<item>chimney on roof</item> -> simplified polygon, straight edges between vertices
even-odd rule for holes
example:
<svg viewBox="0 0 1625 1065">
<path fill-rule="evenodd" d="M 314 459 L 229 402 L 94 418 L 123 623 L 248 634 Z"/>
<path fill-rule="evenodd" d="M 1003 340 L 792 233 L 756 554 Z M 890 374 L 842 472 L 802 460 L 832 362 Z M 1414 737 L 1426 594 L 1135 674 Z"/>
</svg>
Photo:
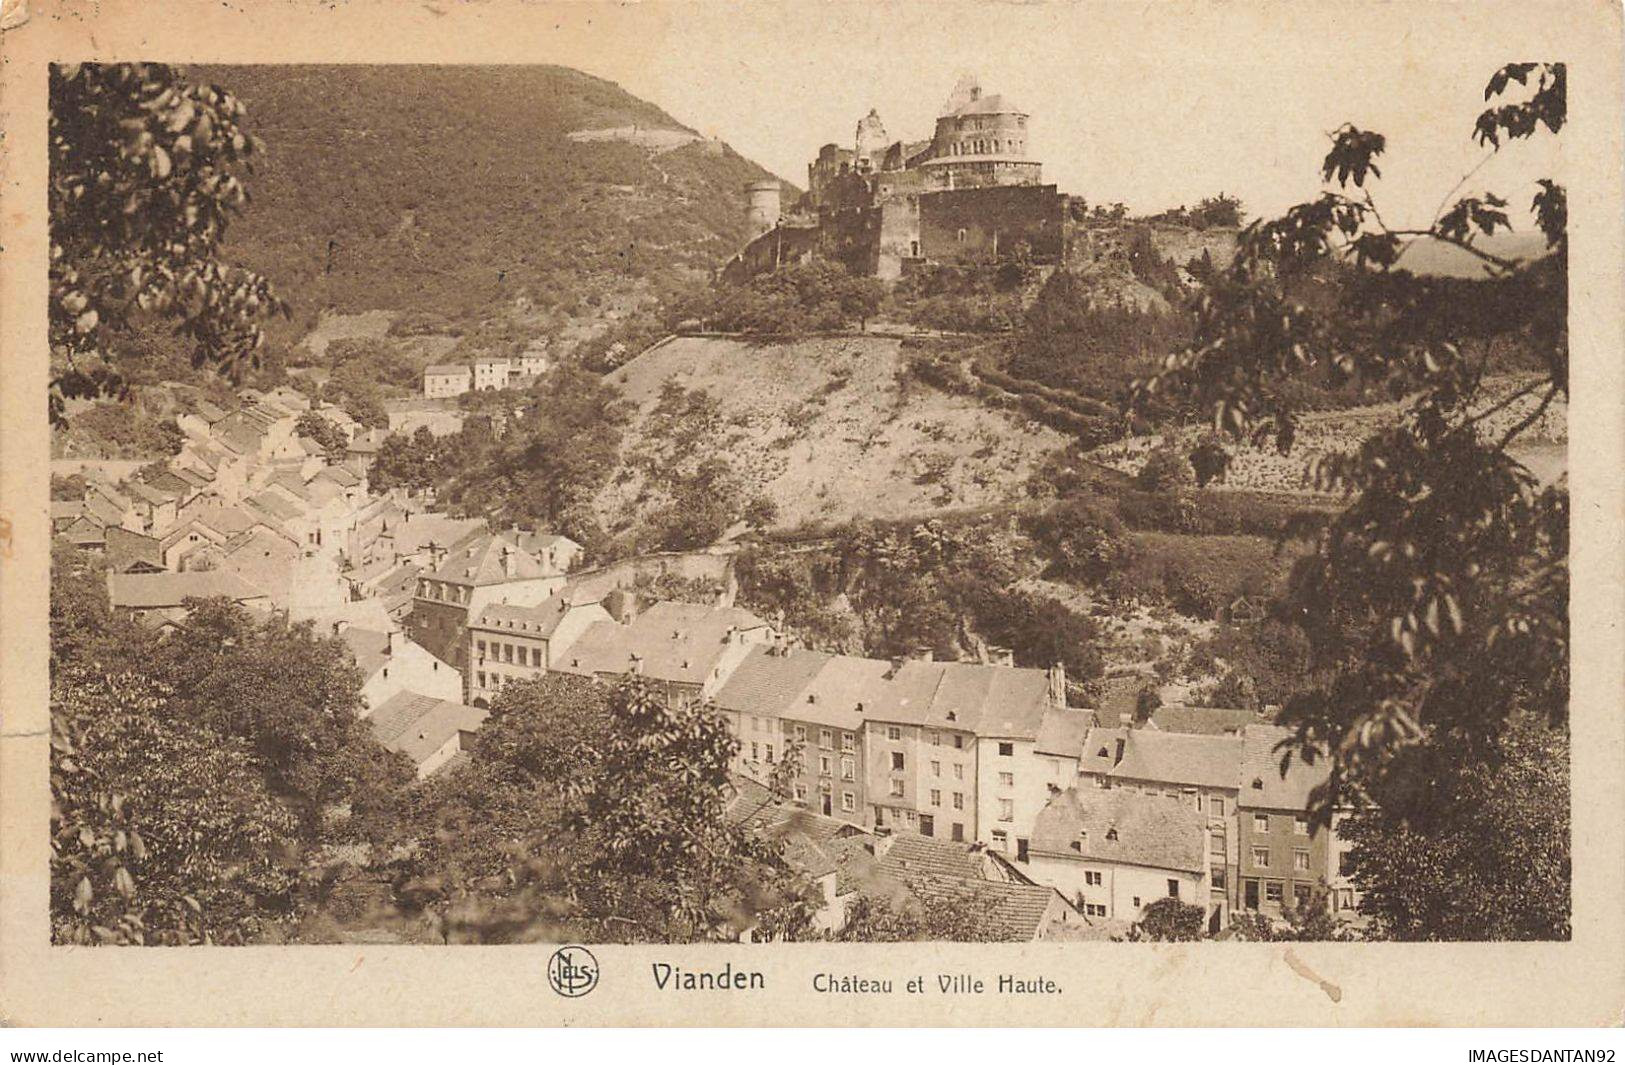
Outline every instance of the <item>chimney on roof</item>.
<svg viewBox="0 0 1625 1065">
<path fill-rule="evenodd" d="M 930 646 L 920 645 L 913 649 L 910 657 L 918 661 L 925 662 L 930 662 L 934 660 L 934 651 Z"/>
<path fill-rule="evenodd" d="M 335 636 L 342 634 L 349 626 L 349 621 L 342 619 L 332 622 L 332 631 Z"/>
<path fill-rule="evenodd" d="M 901 669 L 905 660 L 901 657 L 894 656 L 890 659 L 888 671 L 883 675 L 885 679 L 894 679 Z"/>
<path fill-rule="evenodd" d="M 1066 683 L 1065 666 L 1057 660 L 1050 668 L 1048 672 L 1048 698 L 1051 706 L 1058 709 L 1066 708 Z"/>
<path fill-rule="evenodd" d="M 501 552 L 501 557 L 504 576 L 511 578 L 515 576 L 515 552 L 508 546 L 505 543 Z"/>
</svg>

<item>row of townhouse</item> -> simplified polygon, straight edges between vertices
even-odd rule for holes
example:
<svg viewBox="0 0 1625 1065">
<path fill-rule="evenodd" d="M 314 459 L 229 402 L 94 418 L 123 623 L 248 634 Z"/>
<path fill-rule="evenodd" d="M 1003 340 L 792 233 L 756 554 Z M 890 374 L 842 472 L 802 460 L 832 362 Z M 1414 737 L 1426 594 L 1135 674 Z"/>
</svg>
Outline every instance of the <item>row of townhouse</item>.
<svg viewBox="0 0 1625 1065">
<path fill-rule="evenodd" d="M 545 372 L 551 363 L 543 350 L 528 349 L 517 356 L 481 356 L 466 364 L 433 364 L 423 370 L 423 390 L 425 398 L 434 399 L 452 398 L 471 391 L 482 391 L 524 386 Z"/>
<path fill-rule="evenodd" d="M 1347 876 L 1346 847 L 1331 829 L 1314 830 L 1309 815 L 1310 793 L 1327 779 L 1324 762 L 1311 766 L 1294 757 L 1283 775 L 1279 746 L 1291 736 L 1288 730 L 1256 719 L 1219 734 L 1181 733 L 1154 727 L 1094 727 L 1083 737 L 1076 783 L 1055 793 L 1036 819 L 1031 857 L 1033 875 L 1076 898 L 1087 915 L 1133 922 L 1144 905 L 1167 894 L 1204 907 L 1212 930 L 1224 927 L 1233 911 L 1251 911 L 1277 916 L 1326 892 L 1333 910 L 1352 909 L 1358 892 Z"/>
</svg>

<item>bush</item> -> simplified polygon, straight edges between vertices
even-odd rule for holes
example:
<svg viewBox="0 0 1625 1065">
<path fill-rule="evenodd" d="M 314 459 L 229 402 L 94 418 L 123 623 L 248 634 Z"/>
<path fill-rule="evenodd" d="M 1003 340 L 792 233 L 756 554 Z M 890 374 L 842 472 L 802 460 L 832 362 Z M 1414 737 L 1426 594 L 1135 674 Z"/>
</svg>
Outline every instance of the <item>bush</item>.
<svg viewBox="0 0 1625 1065">
<path fill-rule="evenodd" d="M 1167 494 L 1174 493 L 1194 483 L 1195 476 L 1190 464 L 1172 443 L 1165 443 L 1152 450 L 1136 477 L 1136 484 L 1143 491 Z"/>
</svg>

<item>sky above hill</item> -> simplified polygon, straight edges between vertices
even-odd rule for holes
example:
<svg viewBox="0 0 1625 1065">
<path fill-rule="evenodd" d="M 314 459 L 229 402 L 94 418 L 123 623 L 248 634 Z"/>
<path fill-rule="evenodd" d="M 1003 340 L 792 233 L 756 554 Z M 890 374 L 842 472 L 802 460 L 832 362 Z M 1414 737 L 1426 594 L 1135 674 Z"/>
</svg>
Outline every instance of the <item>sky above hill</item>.
<svg viewBox="0 0 1625 1065">
<path fill-rule="evenodd" d="M 593 7 L 541 43 L 545 58 L 609 78 L 799 185 L 806 184 L 806 164 L 823 142 L 851 143 L 857 119 L 876 107 L 893 139 L 925 139 L 959 74 L 975 73 L 986 92 L 1010 95 L 1032 114 L 1031 152 L 1045 164 L 1045 179 L 1093 203 L 1125 202 L 1136 214 L 1192 203 L 1222 190 L 1241 197 L 1251 214 L 1272 213 L 1316 195 L 1329 132 L 1347 121 L 1389 137 L 1377 200 L 1391 226 L 1425 226 L 1457 181 L 1489 155 L 1470 136 L 1490 73 L 1509 60 L 1545 58 L 1537 15 L 1516 35 L 1501 18 L 1494 33 L 1474 23 L 1471 5 L 1410 6 L 1407 32 L 1383 26 L 1379 8 L 1353 4 L 1207 9 L 1193 15 L 1172 4 L 985 4 L 972 7 L 946 2 L 927 5 L 825 3 Z M 1562 174 L 1555 138 L 1543 134 L 1486 162 L 1456 195 L 1490 189 L 1526 208 L 1537 177 Z"/>
</svg>

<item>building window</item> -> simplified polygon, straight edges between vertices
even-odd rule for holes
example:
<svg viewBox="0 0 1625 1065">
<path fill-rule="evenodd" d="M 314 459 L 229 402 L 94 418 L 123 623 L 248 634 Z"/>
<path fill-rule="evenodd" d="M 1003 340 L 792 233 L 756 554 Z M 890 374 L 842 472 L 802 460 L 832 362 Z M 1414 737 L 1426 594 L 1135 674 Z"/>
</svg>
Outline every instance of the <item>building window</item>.
<svg viewBox="0 0 1625 1065">
<path fill-rule="evenodd" d="M 941 791 L 938 789 L 931 789 L 929 793 L 930 799 L 930 804 L 934 806 L 941 806 Z"/>
<path fill-rule="evenodd" d="M 964 780 L 964 767 L 963 763 L 956 763 L 954 766 L 954 776 L 956 780 Z"/>
<path fill-rule="evenodd" d="M 1002 830 L 993 830 L 991 835 L 993 846 L 1001 852 L 1008 852 L 1008 835 L 1006 831 Z"/>
<path fill-rule="evenodd" d="M 1245 880 L 1244 885 L 1244 908 L 1256 910 L 1259 906 L 1259 893 L 1258 880 Z"/>
<path fill-rule="evenodd" d="M 1260 868 L 1268 868 L 1270 863 L 1269 860 L 1270 855 L 1268 848 L 1262 847 L 1254 847 L 1252 850 L 1252 861 L 1254 866 Z"/>
<path fill-rule="evenodd" d="M 1226 878 L 1226 870 L 1221 866 L 1212 866 L 1210 870 L 1212 889 L 1220 891 L 1224 891 L 1227 883 Z"/>
<path fill-rule="evenodd" d="M 854 759 L 847 757 L 843 757 L 841 761 L 841 779 L 852 782 L 855 778 L 855 768 Z"/>
<path fill-rule="evenodd" d="M 1180 897 L 1180 881 L 1175 878 L 1168 878 L 1166 882 L 1167 884 L 1167 896 L 1176 899 Z"/>
<path fill-rule="evenodd" d="M 795 799 L 799 801 L 804 801 L 807 796 L 807 789 L 805 785 L 797 783 L 793 786 Z"/>
<path fill-rule="evenodd" d="M 891 741 L 900 741 L 902 737 L 900 727 L 896 726 L 889 726 L 887 730 L 887 738 Z"/>
<path fill-rule="evenodd" d="M 890 780 L 890 794 L 894 797 L 902 797 L 904 794 L 904 782 L 899 779 Z"/>
<path fill-rule="evenodd" d="M 964 824 L 956 822 L 951 825 L 951 839 L 956 842 L 964 842 Z"/>
<path fill-rule="evenodd" d="M 1308 884 L 1296 884 L 1293 889 L 1294 901 L 1295 907 L 1301 910 L 1305 910 L 1309 907 L 1311 900 L 1311 890 Z"/>
<path fill-rule="evenodd" d="M 1253 816 L 1253 823 L 1254 831 L 1260 833 L 1268 833 L 1270 829 L 1268 814 L 1256 813 Z"/>
<path fill-rule="evenodd" d="M 1103 881 L 1103 874 L 1098 871 L 1085 871 L 1085 880 L 1086 886 L 1101 886 Z"/>
<path fill-rule="evenodd" d="M 481 655 L 486 655 L 487 646 L 485 640 L 477 640 L 477 653 Z"/>
<path fill-rule="evenodd" d="M 940 734 L 935 731 L 927 731 L 925 735 L 926 741 L 929 745 L 936 746 L 940 745 Z"/>
<path fill-rule="evenodd" d="M 1005 772 L 999 773 L 999 782 L 1002 787 L 1013 787 L 1013 773 Z"/>
<path fill-rule="evenodd" d="M 483 671 L 479 671 L 477 674 L 478 682 L 477 686 L 481 688 L 485 688 L 488 686 L 487 681 L 487 674 Z"/>
<path fill-rule="evenodd" d="M 999 809 L 999 820 L 1003 822 L 1013 822 L 1013 800 L 1007 799 L 998 799 Z"/>
<path fill-rule="evenodd" d="M 1283 900 L 1283 883 L 1276 881 L 1270 881 L 1265 883 L 1265 897 L 1267 902 L 1279 905 Z"/>
<path fill-rule="evenodd" d="M 794 728 L 794 735 L 796 740 L 805 743 L 807 736 L 807 730 L 805 726 L 797 725 Z"/>
<path fill-rule="evenodd" d="M 858 808 L 858 801 L 849 790 L 841 793 L 841 809 L 849 813 Z"/>
<path fill-rule="evenodd" d="M 941 761 L 933 760 L 930 764 L 933 777 L 941 777 Z"/>
<path fill-rule="evenodd" d="M 853 733 L 847 732 L 843 732 L 841 739 L 841 749 L 846 752 L 851 752 L 855 750 L 855 737 Z"/>
<path fill-rule="evenodd" d="M 1294 832 L 1298 835 L 1309 835 L 1309 824 L 1307 815 L 1303 814 L 1299 814 L 1294 816 Z"/>
<path fill-rule="evenodd" d="M 964 797 L 962 792 L 955 792 L 953 795 L 953 805 L 955 809 L 964 809 L 963 802 Z"/>
<path fill-rule="evenodd" d="M 820 756 L 820 774 L 828 777 L 831 773 L 831 760 L 829 756 Z"/>
<path fill-rule="evenodd" d="M 1106 906 L 1102 904 L 1085 903 L 1085 911 L 1087 916 L 1091 916 L 1106 917 Z"/>
<path fill-rule="evenodd" d="M 1310 867 L 1310 856 L 1309 851 L 1301 849 L 1295 849 L 1293 857 L 1293 867 L 1295 871 L 1308 872 Z"/>
<path fill-rule="evenodd" d="M 1340 876 L 1349 877 L 1353 875 L 1354 871 L 1354 863 L 1351 851 L 1344 851 L 1339 853 L 1338 860 L 1338 871 Z"/>
<path fill-rule="evenodd" d="M 820 746 L 825 749 L 831 749 L 833 746 L 833 735 L 830 729 L 824 729 L 820 731 Z"/>
<path fill-rule="evenodd" d="M 775 761 L 773 745 L 770 743 L 765 745 L 765 761 L 771 764 Z"/>
<path fill-rule="evenodd" d="M 901 752 L 892 752 L 891 757 L 891 770 L 894 772 L 900 772 L 904 770 L 905 766 L 905 755 Z"/>
<path fill-rule="evenodd" d="M 1209 798 L 1209 811 L 1212 816 L 1221 817 L 1225 815 L 1225 798 L 1217 796 L 1213 796 Z"/>
</svg>

